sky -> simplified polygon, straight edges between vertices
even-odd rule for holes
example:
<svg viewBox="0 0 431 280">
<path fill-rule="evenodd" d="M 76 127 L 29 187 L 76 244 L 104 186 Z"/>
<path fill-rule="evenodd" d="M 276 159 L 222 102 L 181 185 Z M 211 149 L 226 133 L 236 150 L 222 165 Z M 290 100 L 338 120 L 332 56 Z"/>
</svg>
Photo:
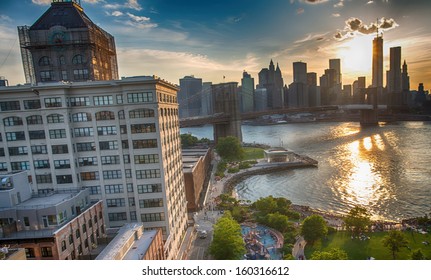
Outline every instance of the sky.
<svg viewBox="0 0 431 280">
<path fill-rule="evenodd" d="M 250 73 L 258 85 L 258 72 L 263 68 L 267 68 L 271 59 L 281 68 L 285 84 L 289 85 L 292 81 L 292 63 L 298 61 L 306 62 L 308 72 L 316 72 L 319 78 L 329 66 L 329 59 L 340 58 L 343 84 L 350 84 L 360 76 L 367 76 L 367 85 L 371 84 L 372 40 L 378 27 L 384 38 L 384 70 L 389 70 L 389 47 L 402 46 L 402 60 L 406 60 L 412 89 L 417 89 L 419 83 L 424 83 L 426 89 L 431 88 L 431 1 L 427 0 L 238 0 L 199 1 L 195 0 L 81 0 L 81 5 L 90 19 L 115 37 L 120 76 L 156 75 L 178 85 L 179 79 L 188 75 L 202 78 L 204 82 L 240 82 L 244 70 Z M 0 76 L 5 76 L 10 85 L 25 83 L 16 26 L 31 25 L 49 8 L 51 0 L 0 0 Z"/>
</svg>

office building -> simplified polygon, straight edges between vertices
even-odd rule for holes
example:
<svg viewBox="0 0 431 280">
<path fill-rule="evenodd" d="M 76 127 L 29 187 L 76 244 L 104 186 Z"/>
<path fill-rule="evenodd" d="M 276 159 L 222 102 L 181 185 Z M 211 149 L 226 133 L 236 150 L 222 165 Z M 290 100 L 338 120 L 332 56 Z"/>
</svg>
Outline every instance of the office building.
<svg viewBox="0 0 431 280">
<path fill-rule="evenodd" d="M 181 243 L 181 239 L 187 227 L 187 218 L 179 127 L 177 95 L 178 87 L 157 77 L 142 76 L 126 78 L 122 80 L 66 83 L 50 83 L 33 86 L 29 85 L 0 88 L 0 171 L 11 172 L 26 171 L 32 183 L 32 190 L 39 195 L 66 188 L 73 189 L 89 188 L 91 199 L 103 200 L 105 208 L 105 220 L 109 227 L 119 227 L 129 222 L 143 222 L 146 229 L 161 229 L 166 242 L 165 251 L 167 259 L 174 259 Z"/>
<path fill-rule="evenodd" d="M 201 115 L 203 116 L 212 115 L 213 113 L 212 99 L 211 92 L 211 88 L 212 82 L 203 82 L 202 87 L 201 109 Z"/>
<path fill-rule="evenodd" d="M 307 64 L 303 62 L 294 62 L 293 65 L 293 82 L 304 83 L 302 84 L 307 84 Z"/>
<path fill-rule="evenodd" d="M 240 93 L 241 97 L 241 112 L 250 112 L 254 110 L 254 88 L 255 86 L 254 82 L 254 78 L 252 78 L 250 74 L 244 71 L 243 73 L 243 77 L 241 80 L 241 89 Z"/>
<path fill-rule="evenodd" d="M 390 50 L 390 67 L 387 73 L 387 81 L 386 79 L 387 84 L 388 104 L 392 106 L 398 107 L 402 105 L 402 86 L 401 63 L 401 47 L 391 47 Z"/>
<path fill-rule="evenodd" d="M 193 76 L 186 76 L 180 80 L 179 78 L 180 88 L 178 94 L 179 110 L 179 114 L 180 118 L 199 116 L 201 113 L 201 105 L 203 97 L 202 90 L 202 78 L 196 78 Z"/>
<path fill-rule="evenodd" d="M 114 38 L 108 33 L 91 21 L 77 0 L 53 0 L 49 9 L 31 26 L 18 26 L 18 32 L 25 77 L 27 83 L 34 84 L 42 82 L 65 81 L 86 81 L 111 80 L 118 79 L 118 71 L 116 51 Z"/>
<path fill-rule="evenodd" d="M 331 69 L 335 70 L 335 83 L 338 84 L 342 84 L 341 64 L 341 60 L 339 59 L 330 59 L 329 62 L 329 69 Z"/>
<path fill-rule="evenodd" d="M 26 171 L 16 173 L 11 173 L 0 175 L 0 199 L 1 203 L 0 214 L 0 247 L 17 248 L 23 248 L 27 259 L 48 260 L 73 260 L 90 255 L 92 250 L 98 246 L 98 238 L 105 236 L 105 228 L 102 201 L 90 199 L 90 189 L 60 189 L 38 194 L 32 191 Z"/>
<path fill-rule="evenodd" d="M 372 69 L 372 87 L 383 87 L 383 39 L 381 36 L 377 35 L 373 40 L 373 48 Z"/>
<path fill-rule="evenodd" d="M 274 108 L 282 108 L 284 105 L 284 93 L 283 89 L 284 85 L 281 70 L 279 67 L 278 62 L 276 69 L 273 62 L 271 59 L 270 63 L 269 68 L 264 68 L 260 71 L 258 75 L 259 79 L 259 84 L 256 88 L 265 88 L 267 95 L 267 107 L 271 109 Z"/>
</svg>

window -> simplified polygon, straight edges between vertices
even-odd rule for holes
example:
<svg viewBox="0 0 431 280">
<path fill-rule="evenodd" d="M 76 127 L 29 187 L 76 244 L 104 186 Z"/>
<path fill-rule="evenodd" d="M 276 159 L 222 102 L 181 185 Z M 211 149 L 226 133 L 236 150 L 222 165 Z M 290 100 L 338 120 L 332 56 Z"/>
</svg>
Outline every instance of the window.
<svg viewBox="0 0 431 280">
<path fill-rule="evenodd" d="M 42 139 L 46 139 L 45 132 L 44 130 L 38 130 L 34 131 L 29 131 L 29 139 L 32 140 Z"/>
<path fill-rule="evenodd" d="M 122 149 L 129 149 L 129 141 L 127 140 L 123 140 L 121 141 L 122 145 Z"/>
<path fill-rule="evenodd" d="M 54 256 L 52 254 L 52 248 L 50 247 L 42 247 L 41 250 L 42 257 L 50 257 Z"/>
<path fill-rule="evenodd" d="M 95 171 L 91 172 L 82 172 L 80 173 L 81 179 L 82 181 L 99 180 L 99 173 L 98 171 Z"/>
<path fill-rule="evenodd" d="M 69 240 L 69 244 L 73 244 L 74 240 L 73 241 L 73 236 L 71 233 L 68 238 Z"/>
<path fill-rule="evenodd" d="M 39 99 L 35 99 L 37 100 L 26 100 L 22 101 L 24 102 L 24 109 L 37 109 L 41 108 L 41 104 Z"/>
<path fill-rule="evenodd" d="M 27 227 L 31 226 L 30 225 L 29 217 L 23 217 L 24 223 L 25 226 Z"/>
<path fill-rule="evenodd" d="M 71 183 L 73 182 L 72 177 L 72 175 L 60 175 L 56 176 L 56 178 L 57 184 L 64 184 Z"/>
<path fill-rule="evenodd" d="M 83 233 L 86 233 L 87 232 L 87 228 L 85 223 L 84 225 L 83 223 L 82 228 Z"/>
<path fill-rule="evenodd" d="M 154 110 L 150 109 L 137 109 L 135 110 L 129 111 L 129 118 L 133 119 L 136 118 L 143 118 L 154 117 Z"/>
<path fill-rule="evenodd" d="M 98 135 L 101 136 L 111 135 L 115 135 L 117 134 L 117 130 L 116 126 L 99 126 L 98 128 L 97 126 Z"/>
<path fill-rule="evenodd" d="M 62 70 L 61 73 L 61 79 L 64 80 L 68 80 L 68 74 L 66 70 Z"/>
<path fill-rule="evenodd" d="M 149 199 L 139 200 L 139 207 L 142 208 L 150 208 L 159 207 L 163 207 L 163 199 L 161 198 L 158 198 L 154 199 Z"/>
<path fill-rule="evenodd" d="M 117 207 L 124 207 L 125 205 L 125 199 L 123 198 L 116 198 L 114 199 L 106 199 L 107 206 L 108 208 Z"/>
<path fill-rule="evenodd" d="M 128 93 L 127 95 L 128 103 L 138 103 L 149 102 L 153 102 L 153 93 L 151 92 L 143 92 L 141 93 Z"/>
<path fill-rule="evenodd" d="M 87 142 L 83 143 L 77 143 L 76 145 L 78 153 L 79 152 L 91 151 L 95 151 L 96 150 L 96 146 L 94 142 Z"/>
<path fill-rule="evenodd" d="M 119 184 L 115 184 L 117 185 L 106 185 L 104 186 L 105 192 L 106 194 L 123 193 L 124 191 L 123 185 Z"/>
<path fill-rule="evenodd" d="M 1 111 L 9 111 L 20 110 L 20 105 L 19 101 L 8 101 L 4 102 L 0 102 L 0 107 Z"/>
<path fill-rule="evenodd" d="M 62 102 L 60 97 L 55 97 L 53 98 L 46 98 L 44 99 L 45 105 L 46 108 L 57 107 L 62 107 Z"/>
<path fill-rule="evenodd" d="M 135 155 L 134 158 L 134 163 L 137 164 L 145 164 L 158 163 L 159 161 L 159 155 L 157 154 L 150 154 L 146 155 Z"/>
<path fill-rule="evenodd" d="M 146 193 L 153 193 L 162 192 L 162 188 L 161 184 L 146 184 L 144 185 L 138 185 L 137 188 L 139 194 Z"/>
<path fill-rule="evenodd" d="M 86 187 L 90 189 L 90 195 L 102 194 L 101 193 L 101 187 L 99 186 L 88 186 L 90 187 Z"/>
<path fill-rule="evenodd" d="M 4 148 L 0 148 L 0 156 L 3 157 L 5 156 L 5 152 Z"/>
<path fill-rule="evenodd" d="M 141 221 L 144 222 L 165 221 L 165 213 L 161 212 L 163 213 L 155 213 L 141 214 Z"/>
<path fill-rule="evenodd" d="M 107 96 L 97 96 L 93 97 L 94 104 L 95 106 L 106 105 L 113 105 L 113 97 L 109 95 L 105 95 Z"/>
<path fill-rule="evenodd" d="M 122 178 L 122 174 L 121 170 L 106 170 L 108 171 L 103 171 L 103 179 L 107 180 L 112 179 L 120 179 Z"/>
<path fill-rule="evenodd" d="M 127 220 L 127 213 L 125 212 L 121 212 L 117 213 L 108 213 L 108 217 L 109 221 L 122 221 Z"/>
<path fill-rule="evenodd" d="M 137 218 L 136 211 L 130 211 L 130 217 L 131 221 L 137 221 Z"/>
<path fill-rule="evenodd" d="M 76 113 L 72 115 L 72 121 L 75 122 L 84 122 L 91 121 L 92 119 L 92 117 L 90 113 Z"/>
<path fill-rule="evenodd" d="M 132 170 L 130 169 L 125 169 L 125 177 L 128 178 L 132 178 Z"/>
<path fill-rule="evenodd" d="M 29 116 L 26 118 L 27 124 L 28 125 L 44 124 L 43 123 L 42 116 L 38 115 L 31 115 L 33 116 Z"/>
<path fill-rule="evenodd" d="M 79 239 L 80 237 L 80 229 L 76 229 L 75 234 L 76 237 L 74 238 Z"/>
<path fill-rule="evenodd" d="M 19 147 L 9 147 L 8 149 L 10 157 L 11 156 L 27 155 L 28 154 L 28 150 L 27 146 L 21 146 Z"/>
<path fill-rule="evenodd" d="M 6 135 L 6 140 L 9 141 L 14 141 L 25 140 L 25 133 L 22 131 L 18 131 L 20 132 L 7 132 Z"/>
<path fill-rule="evenodd" d="M 70 160 L 66 159 L 67 160 L 54 160 L 54 165 L 55 169 L 66 169 L 70 168 Z"/>
<path fill-rule="evenodd" d="M 27 259 L 31 259 L 35 258 L 35 253 L 34 248 L 25 248 L 26 257 Z"/>
<path fill-rule="evenodd" d="M 47 116 L 47 122 L 50 123 L 64 123 L 64 116 L 59 114 L 52 114 Z"/>
<path fill-rule="evenodd" d="M 118 148 L 118 142 L 116 141 L 101 141 L 103 142 L 99 142 L 99 146 L 100 150 L 117 150 Z"/>
<path fill-rule="evenodd" d="M 51 174 L 46 174 L 42 175 L 36 175 L 36 181 L 38 184 L 51 183 L 52 183 L 52 179 Z"/>
<path fill-rule="evenodd" d="M 88 71 L 88 69 L 74 69 L 73 72 L 74 76 L 74 80 L 88 80 L 89 76 Z"/>
<path fill-rule="evenodd" d="M 120 133 L 123 134 L 127 134 L 127 126 L 125 125 L 120 125 Z"/>
<path fill-rule="evenodd" d="M 75 137 L 80 137 L 93 136 L 93 128 L 91 127 L 88 127 L 84 128 L 74 128 L 74 133 Z"/>
<path fill-rule="evenodd" d="M 132 134 L 143 133 L 149 133 L 156 132 L 156 128 L 155 123 L 146 123 L 148 124 L 143 123 L 145 124 L 132 124 L 131 127 L 131 132 Z"/>
<path fill-rule="evenodd" d="M 12 117 L 4 118 L 3 120 L 4 126 L 19 126 L 23 125 L 23 122 L 21 118 L 19 117 L 14 116 Z"/>
<path fill-rule="evenodd" d="M 12 171 L 26 170 L 30 170 L 30 163 L 27 161 L 24 161 L 20 162 L 11 162 L 11 167 Z"/>
<path fill-rule="evenodd" d="M 31 150 L 33 155 L 40 154 L 47 154 L 47 146 L 45 145 L 34 145 L 36 146 L 31 146 Z"/>
<path fill-rule="evenodd" d="M 44 56 L 40 58 L 38 63 L 40 67 L 41 66 L 49 66 L 51 64 L 50 61 L 49 57 L 45 56 Z"/>
<path fill-rule="evenodd" d="M 125 114 L 124 110 L 120 110 L 118 113 L 118 118 L 121 119 L 125 119 Z"/>
<path fill-rule="evenodd" d="M 120 164 L 120 158 L 117 154 L 116 156 L 102 156 L 101 159 L 102 165 L 107 165 Z"/>
<path fill-rule="evenodd" d="M 84 57 L 80 54 L 76 55 L 72 58 L 72 63 L 76 65 L 81 64 L 85 63 L 84 62 Z"/>
<path fill-rule="evenodd" d="M 157 148 L 157 139 L 145 139 L 143 140 L 134 140 L 132 141 L 133 145 L 133 149 L 137 149 L 152 148 Z"/>
<path fill-rule="evenodd" d="M 135 206 L 135 198 L 133 197 L 129 197 L 128 200 L 128 205 L 131 207 Z"/>
<path fill-rule="evenodd" d="M 118 104 L 123 104 L 123 95 L 122 94 L 118 94 L 116 95 L 117 103 Z"/>
<path fill-rule="evenodd" d="M 50 168 L 50 165 L 49 160 L 35 160 L 34 162 L 33 160 L 34 168 L 37 169 L 43 169 Z"/>
<path fill-rule="evenodd" d="M 130 162 L 130 155 L 126 154 L 127 155 L 123 155 L 123 158 L 124 164 L 129 164 Z"/>
<path fill-rule="evenodd" d="M 59 64 L 61 65 L 65 65 L 66 64 L 65 57 L 64 56 L 60 56 L 59 59 Z"/>
<path fill-rule="evenodd" d="M 61 243 L 61 249 L 63 253 L 65 251 L 67 247 L 66 246 L 66 242 L 64 239 Z"/>
<path fill-rule="evenodd" d="M 5 162 L 0 162 L 0 171 L 8 171 L 7 167 L 7 163 Z"/>
<path fill-rule="evenodd" d="M 49 130 L 50 139 L 55 139 L 66 138 L 66 130 L 64 129 L 52 129 L 54 130 Z"/>
<path fill-rule="evenodd" d="M 52 153 L 55 154 L 67 154 L 68 152 L 68 148 L 67 144 L 62 144 L 64 145 L 52 145 Z"/>
<path fill-rule="evenodd" d="M 115 113 L 110 111 L 100 111 L 102 112 L 97 112 L 95 115 L 97 121 L 106 120 L 115 120 Z"/>
<path fill-rule="evenodd" d="M 128 194 L 129 193 L 133 193 L 134 192 L 133 183 L 127 183 L 126 186 Z"/>
<path fill-rule="evenodd" d="M 97 157 L 82 157 L 78 158 L 79 167 L 86 166 L 97 166 L 98 164 Z"/>
<path fill-rule="evenodd" d="M 90 106 L 90 98 L 88 97 L 70 97 L 69 99 L 69 103 L 71 107 L 86 106 Z"/>
<path fill-rule="evenodd" d="M 54 72 L 51 70 L 47 70 L 45 71 L 40 71 L 40 78 L 42 82 L 51 81 L 55 80 L 54 79 Z"/>
<path fill-rule="evenodd" d="M 136 178 L 139 179 L 157 178 L 160 178 L 160 170 L 158 169 L 150 169 L 146 170 L 136 170 Z"/>
</svg>

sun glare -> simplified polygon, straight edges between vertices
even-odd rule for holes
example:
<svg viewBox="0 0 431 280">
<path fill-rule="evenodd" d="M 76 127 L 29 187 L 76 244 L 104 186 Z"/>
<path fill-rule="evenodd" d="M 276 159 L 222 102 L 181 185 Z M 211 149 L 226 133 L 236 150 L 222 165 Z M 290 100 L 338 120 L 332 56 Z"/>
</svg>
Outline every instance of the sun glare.
<svg viewBox="0 0 431 280">
<path fill-rule="evenodd" d="M 373 35 L 368 35 L 366 36 L 359 36 L 349 39 L 342 43 L 337 53 L 342 62 L 342 72 L 349 76 L 353 78 L 360 76 L 367 76 L 371 74 L 372 66 L 372 45 Z"/>
</svg>

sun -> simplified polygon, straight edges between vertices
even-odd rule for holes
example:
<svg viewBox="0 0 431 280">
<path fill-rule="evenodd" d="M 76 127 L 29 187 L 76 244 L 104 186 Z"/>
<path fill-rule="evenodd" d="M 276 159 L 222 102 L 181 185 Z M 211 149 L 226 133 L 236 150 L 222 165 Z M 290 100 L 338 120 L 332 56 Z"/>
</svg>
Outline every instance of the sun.
<svg viewBox="0 0 431 280">
<path fill-rule="evenodd" d="M 342 65 L 342 70 L 343 74 L 354 79 L 360 76 L 370 76 L 372 69 L 372 45 L 373 35 L 360 35 L 353 38 L 347 40 L 340 45 L 336 55 L 341 59 Z"/>
</svg>

